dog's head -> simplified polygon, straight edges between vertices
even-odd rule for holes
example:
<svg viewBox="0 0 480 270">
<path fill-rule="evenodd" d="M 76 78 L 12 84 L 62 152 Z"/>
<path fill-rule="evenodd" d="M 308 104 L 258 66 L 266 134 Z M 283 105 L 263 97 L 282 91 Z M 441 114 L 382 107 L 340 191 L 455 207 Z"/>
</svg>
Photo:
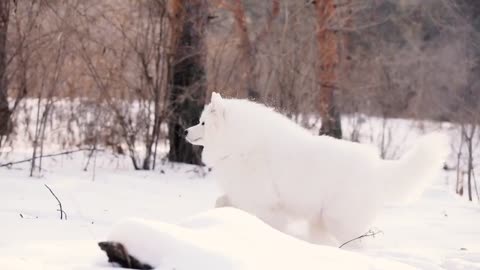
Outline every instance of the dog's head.
<svg viewBox="0 0 480 270">
<path fill-rule="evenodd" d="M 198 124 L 186 129 L 185 132 L 186 140 L 194 145 L 198 145 L 205 146 L 209 141 L 216 140 L 219 133 L 219 129 L 223 123 L 225 116 L 225 110 L 222 98 L 220 94 L 214 92 L 212 93 L 211 102 L 204 109 L 202 113 Z"/>
</svg>

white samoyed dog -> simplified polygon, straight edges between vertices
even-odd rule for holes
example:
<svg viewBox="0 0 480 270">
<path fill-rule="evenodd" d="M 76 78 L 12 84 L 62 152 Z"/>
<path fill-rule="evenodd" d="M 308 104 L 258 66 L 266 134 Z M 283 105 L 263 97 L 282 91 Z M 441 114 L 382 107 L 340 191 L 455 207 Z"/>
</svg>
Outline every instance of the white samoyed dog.
<svg viewBox="0 0 480 270">
<path fill-rule="evenodd" d="M 341 140 L 326 136 L 316 136 L 279 113 L 261 104 L 241 99 L 225 99 L 213 92 L 210 104 L 205 107 L 201 115 L 199 124 L 185 130 L 186 139 L 193 144 L 203 146 L 202 161 L 213 168 L 212 175 L 218 182 L 220 189 L 225 195 L 217 199 L 217 206 L 233 206 L 254 214 L 276 229 L 286 232 L 289 220 L 296 219 L 308 220 L 308 241 L 316 243 L 336 245 L 352 239 L 366 232 L 376 216 L 386 203 L 406 201 L 418 195 L 439 171 L 449 152 L 447 136 L 439 133 L 432 133 L 421 138 L 416 145 L 399 160 L 382 160 L 377 150 L 372 146 Z"/>
</svg>

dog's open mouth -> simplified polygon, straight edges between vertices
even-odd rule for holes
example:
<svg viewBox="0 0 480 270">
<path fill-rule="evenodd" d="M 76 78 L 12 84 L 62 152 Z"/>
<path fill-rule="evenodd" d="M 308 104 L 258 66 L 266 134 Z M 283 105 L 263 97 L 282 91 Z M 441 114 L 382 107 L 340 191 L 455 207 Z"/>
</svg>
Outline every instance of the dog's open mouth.
<svg viewBox="0 0 480 270">
<path fill-rule="evenodd" d="M 199 137 L 198 138 L 192 139 L 188 139 L 189 142 L 194 143 L 199 141 L 203 138 Z"/>
</svg>

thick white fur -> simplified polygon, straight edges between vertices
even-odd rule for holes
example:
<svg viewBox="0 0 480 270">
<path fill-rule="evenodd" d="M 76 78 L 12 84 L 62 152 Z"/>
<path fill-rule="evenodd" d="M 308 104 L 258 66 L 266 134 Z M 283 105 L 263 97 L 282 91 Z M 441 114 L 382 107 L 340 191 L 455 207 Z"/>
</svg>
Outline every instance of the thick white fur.
<svg viewBox="0 0 480 270">
<path fill-rule="evenodd" d="M 214 92 L 210 105 L 206 106 L 201 116 L 199 125 L 189 128 L 187 138 L 190 142 L 204 146 L 202 159 L 206 164 L 213 167 L 213 173 L 221 189 L 226 194 L 217 200 L 217 206 L 231 205 L 252 213 L 279 230 L 285 231 L 288 218 L 300 218 L 308 220 L 310 229 L 309 242 L 337 245 L 363 234 L 368 228 L 385 203 L 403 201 L 419 194 L 439 171 L 448 153 L 448 139 L 444 134 L 433 133 L 420 139 L 418 143 L 399 160 L 382 160 L 376 149 L 370 146 L 323 136 L 316 136 L 272 109 L 260 104 L 244 100 L 234 99 L 224 99 Z"/>
</svg>

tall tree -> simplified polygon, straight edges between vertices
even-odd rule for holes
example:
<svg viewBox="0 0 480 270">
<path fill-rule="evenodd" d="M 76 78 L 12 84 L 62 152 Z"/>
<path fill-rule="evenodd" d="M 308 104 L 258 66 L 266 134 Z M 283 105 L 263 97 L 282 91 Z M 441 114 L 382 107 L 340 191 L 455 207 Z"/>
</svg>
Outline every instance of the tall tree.
<svg viewBox="0 0 480 270">
<path fill-rule="evenodd" d="M 239 42 L 239 47 L 242 53 L 242 56 L 240 66 L 241 66 L 240 71 L 242 75 L 243 82 L 245 83 L 243 92 L 244 94 L 239 97 L 255 99 L 259 97 L 256 87 L 256 79 L 254 75 L 255 64 L 254 53 L 254 49 L 250 40 L 249 35 L 244 6 L 242 0 L 235 0 L 233 11 L 233 15 L 238 34 Z"/>
<path fill-rule="evenodd" d="M 193 146 L 187 142 L 184 137 L 184 130 L 189 127 L 197 123 L 205 102 L 206 90 L 206 71 L 205 73 L 206 61 L 205 30 L 208 19 L 208 13 L 207 0 L 174 0 L 171 7 L 174 20 L 174 27 L 173 34 L 175 51 L 171 63 L 172 68 L 170 89 L 168 101 L 171 114 L 168 124 L 170 149 L 168 157 L 170 161 L 197 164 L 201 164 L 201 149 Z"/>
<path fill-rule="evenodd" d="M 336 83 L 336 73 L 339 62 L 339 41 L 337 35 L 334 30 L 328 28 L 328 24 L 335 15 L 335 4 L 333 0 L 315 0 L 317 27 L 318 54 L 320 63 L 318 68 L 319 92 L 318 108 L 322 119 L 321 128 L 319 134 L 326 135 L 338 138 L 342 138 L 340 115 L 335 105 L 334 94 Z"/>
<path fill-rule="evenodd" d="M 11 112 L 9 107 L 8 98 L 8 84 L 6 76 L 7 62 L 7 51 L 7 36 L 10 13 L 10 0 L 4 0 L 0 2 L 0 136 L 8 135 L 11 130 Z"/>
<path fill-rule="evenodd" d="M 224 0 L 211 1 L 217 6 L 227 10 L 232 14 L 234 22 L 234 32 L 236 33 L 238 41 L 238 47 L 240 54 L 240 60 L 235 70 L 241 74 L 242 85 L 237 93 L 237 98 L 246 98 L 254 100 L 258 100 L 261 99 L 261 94 L 259 90 L 258 72 L 256 71 L 258 62 L 258 49 L 259 43 L 267 37 L 272 31 L 274 21 L 279 14 L 280 10 L 280 4 L 279 0 L 271 0 L 266 22 L 263 26 L 255 25 L 260 30 L 253 38 L 249 37 L 252 36 L 251 29 L 249 29 L 247 20 L 246 7 L 243 0 L 226 1 Z"/>
</svg>

